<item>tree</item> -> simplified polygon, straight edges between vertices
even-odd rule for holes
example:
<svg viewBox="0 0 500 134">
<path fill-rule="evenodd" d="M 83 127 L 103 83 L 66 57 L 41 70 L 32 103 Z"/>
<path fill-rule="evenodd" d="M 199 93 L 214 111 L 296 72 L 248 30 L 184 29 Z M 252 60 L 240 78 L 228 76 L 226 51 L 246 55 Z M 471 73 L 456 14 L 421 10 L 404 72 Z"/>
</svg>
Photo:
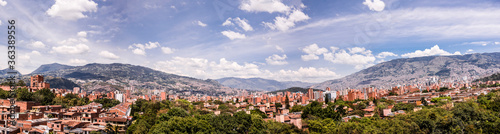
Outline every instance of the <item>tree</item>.
<svg viewBox="0 0 500 134">
<path fill-rule="evenodd" d="M 147 122 L 141 119 L 137 120 L 136 119 L 135 123 L 134 123 L 128 127 L 126 133 L 129 134 L 147 134 L 148 132 L 151 127 Z"/>
<path fill-rule="evenodd" d="M 420 100 L 425 107 L 426 105 L 427 107 L 428 103 L 424 97 L 421 97 L 421 100 Z"/>
<path fill-rule="evenodd" d="M 223 113 L 219 115 L 212 118 L 210 122 L 211 126 L 214 128 L 214 132 L 217 133 L 238 133 L 233 130 L 236 130 L 238 128 L 238 124 L 235 119 L 234 117 L 229 114 L 225 113 Z"/>
<path fill-rule="evenodd" d="M 252 119 L 251 115 L 247 114 L 243 111 L 239 111 L 233 115 L 238 125 L 236 131 L 239 133 L 248 133 L 249 130 L 252 125 Z"/>
<path fill-rule="evenodd" d="M 253 134 L 258 133 L 264 133 L 264 122 L 261 116 L 255 114 L 251 114 L 251 126 L 249 132 L 249 133 Z"/>
<path fill-rule="evenodd" d="M 275 103 L 275 110 L 278 111 L 278 109 L 282 107 L 283 105 L 280 103 Z"/>
<path fill-rule="evenodd" d="M 31 92 L 26 88 L 19 88 L 15 91 L 17 92 L 17 97 L 15 98 L 19 101 L 32 101 L 32 94 L 33 96 L 32 92 Z"/>
<path fill-rule="evenodd" d="M 23 80 L 19 80 L 17 84 L 17 86 L 26 86 L 27 85 Z"/>
<path fill-rule="evenodd" d="M 121 103 L 120 102 L 120 101 L 114 99 L 102 98 L 101 99 L 97 99 L 92 102 L 94 102 L 99 103 L 103 105 L 103 108 L 110 108 L 115 106 Z M 76 101 L 75 103 L 77 103 Z"/>
<path fill-rule="evenodd" d="M 300 105 L 294 105 L 290 110 L 290 112 L 301 112 L 304 108 L 304 106 Z"/>
<path fill-rule="evenodd" d="M 262 117 L 263 118 L 267 118 L 267 114 L 259 110 L 255 109 L 250 111 L 252 115 L 257 115 Z"/>
<path fill-rule="evenodd" d="M 4 90 L 0 88 L 0 99 L 6 99 L 10 97 L 10 93 L 9 92 Z"/>
<path fill-rule="evenodd" d="M 313 116 L 322 117 L 322 113 L 317 111 L 321 111 L 322 110 L 322 106 L 319 102 L 315 101 L 312 102 L 305 107 L 302 112 L 304 112 L 301 115 L 302 118 L 307 118 L 307 117 L 312 115 Z"/>
<path fill-rule="evenodd" d="M 289 98 L 287 93 L 286 95 L 285 98 L 286 96 L 285 101 L 285 105 L 286 109 L 290 109 Z"/>
<path fill-rule="evenodd" d="M 51 91 L 50 90 L 50 89 L 45 88 L 40 90 L 39 90 L 34 93 L 33 96 L 33 101 L 40 102 L 42 106 L 43 105 L 48 105 L 53 104 L 53 99 L 55 98 L 55 94 Z"/>
<path fill-rule="evenodd" d="M 118 131 L 119 127 L 115 125 L 115 126 L 112 125 L 108 123 L 107 125 L 106 123 L 106 132 L 109 134 L 118 134 Z"/>
<path fill-rule="evenodd" d="M 173 107 L 175 108 L 171 108 L 167 113 L 168 116 L 175 117 L 173 116 L 181 117 L 185 117 L 189 115 L 184 109 L 177 107 Z"/>
</svg>

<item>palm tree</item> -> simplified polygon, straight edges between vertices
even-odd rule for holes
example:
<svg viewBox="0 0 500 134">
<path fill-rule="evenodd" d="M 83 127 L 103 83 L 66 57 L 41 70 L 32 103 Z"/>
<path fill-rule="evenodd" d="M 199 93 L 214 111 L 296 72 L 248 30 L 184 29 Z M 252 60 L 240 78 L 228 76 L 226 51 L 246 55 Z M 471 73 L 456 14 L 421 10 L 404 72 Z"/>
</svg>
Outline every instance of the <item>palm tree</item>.
<svg viewBox="0 0 500 134">
<path fill-rule="evenodd" d="M 109 134 L 118 134 L 119 128 L 119 127 L 115 125 L 116 126 L 110 125 L 112 124 L 107 123 L 106 128 L 106 132 Z"/>
</svg>

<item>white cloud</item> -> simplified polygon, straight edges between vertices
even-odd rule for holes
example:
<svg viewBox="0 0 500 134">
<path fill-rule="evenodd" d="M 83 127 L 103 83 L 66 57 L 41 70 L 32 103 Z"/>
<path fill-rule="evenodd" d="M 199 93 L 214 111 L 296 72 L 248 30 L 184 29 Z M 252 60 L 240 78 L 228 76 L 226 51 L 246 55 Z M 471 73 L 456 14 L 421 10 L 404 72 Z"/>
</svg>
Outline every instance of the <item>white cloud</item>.
<svg viewBox="0 0 500 134">
<path fill-rule="evenodd" d="M 83 18 L 84 18 L 88 17 L 82 13 L 85 12 L 96 12 L 97 10 L 97 6 L 98 4 L 91 0 L 56 0 L 55 4 L 49 9 L 46 12 L 49 16 L 54 17 L 60 17 L 65 20 L 75 20 Z"/>
<path fill-rule="evenodd" d="M 85 31 L 81 31 L 77 33 L 77 36 L 83 38 L 87 37 L 87 32 Z"/>
<path fill-rule="evenodd" d="M 233 61 L 229 61 L 222 57 L 219 61 L 210 61 L 206 59 L 200 58 L 194 58 L 174 57 L 173 59 L 164 61 L 159 61 L 154 64 L 155 68 L 164 72 L 185 75 L 193 77 L 205 79 L 208 78 L 214 79 L 226 77 L 232 77 L 237 76 L 243 78 L 250 78 L 257 77 L 282 81 L 295 81 L 316 82 L 320 82 L 331 79 L 339 78 L 341 76 L 325 68 L 305 67 L 301 67 L 297 70 L 281 70 L 273 72 L 272 71 L 260 69 L 258 65 L 250 63 L 245 63 L 241 64 Z"/>
<path fill-rule="evenodd" d="M 312 54 L 309 54 L 305 55 L 301 55 L 301 59 L 304 61 L 317 60 L 319 59 L 319 56 Z"/>
<path fill-rule="evenodd" d="M 31 56 L 41 56 L 41 53 L 35 50 L 32 51 L 32 52 L 19 55 L 19 59 L 23 59 L 21 60 L 26 61 L 30 62 L 31 58 Z"/>
<path fill-rule="evenodd" d="M 464 45 L 478 45 L 483 46 L 492 45 L 496 45 L 500 44 L 500 42 L 488 41 L 476 41 L 474 42 L 465 42 L 461 44 Z"/>
<path fill-rule="evenodd" d="M 134 43 L 134 44 L 129 46 L 128 49 L 132 49 L 132 52 L 137 55 L 144 55 L 145 57 L 146 53 L 146 50 L 149 49 L 153 49 L 158 47 L 161 45 L 157 42 L 151 42 L 150 40 L 150 42 L 143 44 Z"/>
<path fill-rule="evenodd" d="M 238 16 L 237 18 L 233 19 L 236 23 L 237 24 L 244 30 L 247 31 L 253 31 L 253 27 L 252 29 L 251 25 L 248 24 L 248 20 L 244 19 L 240 19 Z"/>
<path fill-rule="evenodd" d="M 322 82 L 326 80 L 337 79 L 335 78 L 340 78 L 340 75 L 339 75 L 332 71 L 326 68 L 305 67 L 301 67 L 297 70 L 281 70 L 277 72 L 273 73 L 271 78 L 278 80 L 285 81 L 295 81 L 316 82 Z"/>
<path fill-rule="evenodd" d="M 398 56 L 398 55 L 391 52 L 382 52 L 380 53 L 375 57 L 380 58 L 384 58 L 390 56 Z"/>
<path fill-rule="evenodd" d="M 3 0 L 0 0 L 0 5 L 2 6 L 6 6 L 7 2 Z"/>
<path fill-rule="evenodd" d="M 242 10 L 249 12 L 267 12 L 269 13 L 278 12 L 282 13 L 287 12 L 291 10 L 291 7 L 287 6 L 279 0 L 243 0 L 240 5 L 239 8 Z"/>
<path fill-rule="evenodd" d="M 197 23 L 197 25 L 204 27 L 206 27 L 208 25 L 200 21 L 195 22 Z"/>
<path fill-rule="evenodd" d="M 345 50 L 340 50 L 336 52 L 332 52 L 326 53 L 323 54 L 325 60 L 329 61 L 333 63 L 345 64 L 354 65 L 356 66 L 356 69 L 365 68 L 363 67 L 371 66 L 376 59 L 373 55 L 371 51 L 372 50 L 366 50 L 365 48 L 355 47 L 353 48 L 349 48 L 349 53 Z"/>
<path fill-rule="evenodd" d="M 79 65 L 89 63 L 85 60 L 81 59 L 70 59 L 69 63 L 74 64 L 75 64 Z"/>
<path fill-rule="evenodd" d="M 229 30 L 224 31 L 220 32 L 227 37 L 232 40 L 237 39 L 245 39 L 246 37 L 245 35 L 240 33 Z"/>
<path fill-rule="evenodd" d="M 414 51 L 416 52 L 408 53 L 401 55 L 402 57 L 406 57 L 410 58 L 417 57 L 431 56 L 436 55 L 461 55 L 461 53 L 457 51 L 458 52 L 453 53 L 450 53 L 442 49 L 441 50 L 437 44 L 429 49 L 425 49 L 424 51 L 418 50 Z"/>
<path fill-rule="evenodd" d="M 475 50 L 471 49 L 468 49 L 467 52 L 473 52 Z"/>
<path fill-rule="evenodd" d="M 2 25 L 2 21 L 0 19 L 0 25 Z"/>
<path fill-rule="evenodd" d="M 144 49 L 137 48 L 132 51 L 132 52 L 137 55 L 144 55 L 145 57 L 146 53 Z"/>
<path fill-rule="evenodd" d="M 278 16 L 274 19 L 274 23 L 268 22 L 263 22 L 263 24 L 273 30 L 287 31 L 289 29 L 295 26 L 295 23 L 303 21 L 310 19 L 310 17 L 303 12 L 299 10 L 294 10 L 293 12 L 288 14 L 286 17 Z"/>
<path fill-rule="evenodd" d="M 252 26 L 248 24 L 248 20 L 244 19 L 240 19 L 239 17 L 235 18 L 230 18 L 226 19 L 226 21 L 221 25 L 224 26 L 230 26 L 234 25 L 235 22 L 240 28 L 241 28 L 245 31 L 253 31 L 253 27 Z"/>
<path fill-rule="evenodd" d="M 102 51 L 98 54 L 101 56 L 105 58 L 114 60 L 119 58 L 119 56 L 115 55 L 115 54 L 108 51 Z"/>
<path fill-rule="evenodd" d="M 284 65 L 289 63 L 285 60 L 288 57 L 284 54 L 283 56 L 276 55 L 278 54 L 273 54 L 273 55 L 268 57 L 268 58 L 265 59 L 267 63 L 267 64 L 274 65 Z"/>
<path fill-rule="evenodd" d="M 285 50 L 281 47 L 277 45 L 274 47 L 281 52 L 283 53 L 284 51 Z"/>
<path fill-rule="evenodd" d="M 52 47 L 52 50 L 57 53 L 64 54 L 81 54 L 89 52 L 90 50 L 89 46 L 88 46 L 84 44 L 78 44 L 76 45 L 64 45 L 60 46 Z"/>
<path fill-rule="evenodd" d="M 172 54 L 175 50 L 171 48 L 167 47 L 163 47 L 161 48 L 163 53 L 166 54 Z"/>
<path fill-rule="evenodd" d="M 368 6 L 370 10 L 375 11 L 379 11 L 377 12 L 383 11 L 385 7 L 385 3 L 383 1 L 379 0 L 364 0 L 366 1 L 362 3 L 367 6 Z"/>
<path fill-rule="evenodd" d="M 311 44 L 311 45 L 304 47 L 306 48 L 301 49 L 303 52 L 307 54 L 308 55 L 303 55 L 301 56 L 302 60 L 307 61 L 312 60 L 316 60 L 320 58 L 317 56 L 325 53 L 328 52 L 328 49 L 324 48 L 320 48 L 317 44 Z"/>
<path fill-rule="evenodd" d="M 35 48 L 44 48 L 46 46 L 43 42 L 39 41 L 35 41 L 33 42 L 32 42 L 28 45 Z"/>
<path fill-rule="evenodd" d="M 158 47 L 160 44 L 157 42 L 148 42 L 150 43 L 145 43 L 145 49 L 152 49 Z"/>
<path fill-rule="evenodd" d="M 229 19 L 226 19 L 224 23 L 223 22 L 222 26 L 229 26 L 234 25 L 234 22 L 233 24 L 231 20 L 233 19 L 231 18 L 227 18 Z"/>
</svg>

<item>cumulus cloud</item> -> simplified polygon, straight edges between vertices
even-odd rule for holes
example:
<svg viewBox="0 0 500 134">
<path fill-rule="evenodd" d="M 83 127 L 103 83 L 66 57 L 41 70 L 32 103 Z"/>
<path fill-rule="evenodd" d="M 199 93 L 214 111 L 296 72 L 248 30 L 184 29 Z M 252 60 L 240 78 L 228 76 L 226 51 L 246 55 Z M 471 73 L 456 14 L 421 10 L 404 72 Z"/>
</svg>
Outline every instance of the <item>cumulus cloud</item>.
<svg viewBox="0 0 500 134">
<path fill-rule="evenodd" d="M 373 55 L 371 50 L 367 50 L 363 47 L 354 47 L 352 48 L 348 48 L 349 52 L 346 52 L 348 51 L 342 49 L 335 52 L 335 51 L 324 53 L 324 59 L 333 63 L 345 64 L 354 65 L 356 69 L 361 69 L 372 65 L 376 59 Z"/>
<path fill-rule="evenodd" d="M 144 55 L 145 57 L 146 53 L 146 49 L 151 49 L 159 47 L 161 45 L 157 42 L 149 42 L 144 44 L 134 43 L 134 44 L 129 46 L 128 48 L 133 50 L 132 51 L 132 52 L 137 55 Z"/>
<path fill-rule="evenodd" d="M 119 58 L 119 56 L 115 55 L 115 54 L 108 51 L 102 51 L 98 54 L 101 56 L 105 58 L 114 60 Z"/>
<path fill-rule="evenodd" d="M 302 60 L 306 61 L 313 60 L 317 60 L 319 59 L 318 55 L 320 55 L 324 53 L 328 52 L 328 49 L 324 48 L 320 48 L 317 44 L 311 44 L 311 45 L 304 47 L 306 48 L 301 49 L 303 52 L 307 54 L 308 55 L 303 55 L 301 56 Z"/>
<path fill-rule="evenodd" d="M 297 22 L 305 21 L 306 20 L 310 19 L 310 17 L 306 14 L 303 12 L 299 10 L 294 10 L 294 11 L 288 14 L 284 17 L 282 16 L 278 16 L 274 19 L 274 23 L 268 22 L 263 22 L 264 25 L 269 28 L 273 30 L 287 31 L 289 29 L 295 26 Z"/>
<path fill-rule="evenodd" d="M 64 54 L 81 54 L 89 52 L 90 50 L 89 46 L 88 46 L 84 44 L 79 44 L 75 45 L 65 45 L 52 47 L 52 50 L 57 53 Z"/>
<path fill-rule="evenodd" d="M 244 31 L 253 31 L 253 30 L 252 26 L 248 24 L 248 20 L 244 19 L 240 19 L 239 17 L 236 18 L 232 20 L 235 21 L 236 25 L 237 23 L 239 27 L 240 26 Z"/>
<path fill-rule="evenodd" d="M 416 50 L 415 52 L 409 53 L 407 53 L 400 56 L 405 57 L 411 58 L 416 57 L 432 56 L 435 55 L 461 55 L 461 53 L 457 51 L 454 53 L 450 53 L 442 49 L 440 49 L 438 45 L 436 45 L 430 48 L 431 49 L 426 49 L 422 51 L 423 50 Z"/>
<path fill-rule="evenodd" d="M 222 26 L 230 26 L 235 24 L 232 22 L 232 18 L 229 18 L 224 21 L 226 22 L 223 22 Z"/>
<path fill-rule="evenodd" d="M 377 12 L 383 11 L 385 7 L 385 3 L 383 1 L 379 0 L 364 0 L 366 1 L 362 3 L 367 6 L 368 6 L 370 10 L 375 11 L 379 11 Z"/>
<path fill-rule="evenodd" d="M 224 31 L 220 32 L 225 36 L 232 40 L 237 39 L 245 39 L 246 37 L 245 35 L 240 33 L 229 30 Z"/>
<path fill-rule="evenodd" d="M 322 82 L 325 80 L 329 80 L 339 78 L 341 76 L 332 71 L 326 68 L 305 67 L 301 67 L 297 70 L 281 70 L 277 72 L 273 73 L 271 78 L 273 78 L 277 80 L 286 81 L 296 81 L 315 82 Z"/>
<path fill-rule="evenodd" d="M 214 79 L 226 77 L 232 77 L 237 76 L 243 78 L 251 78 L 256 77 L 279 80 L 280 81 L 295 81 L 316 82 L 320 82 L 331 79 L 339 78 L 341 76 L 326 68 L 301 67 L 297 70 L 281 70 L 273 72 L 268 70 L 260 69 L 258 65 L 250 63 L 239 63 L 222 58 L 218 61 L 210 61 L 206 59 L 200 58 L 193 58 L 175 57 L 170 60 L 156 62 L 154 66 L 157 69 L 165 72 L 170 73 L 185 75 L 204 79 L 209 78 Z"/>
<path fill-rule="evenodd" d="M 167 47 L 163 47 L 161 48 L 163 53 L 166 54 L 172 54 L 174 51 L 174 49 Z"/>
<path fill-rule="evenodd" d="M 33 41 L 35 42 L 31 42 L 29 45 L 30 47 L 37 48 L 44 48 L 46 46 L 43 42 L 39 41 Z"/>
<path fill-rule="evenodd" d="M 80 37 L 84 38 L 87 37 L 87 32 L 85 31 L 81 31 L 77 33 L 77 36 Z"/>
<path fill-rule="evenodd" d="M 88 17 L 82 13 L 85 12 L 96 12 L 97 10 L 97 6 L 98 4 L 91 0 L 56 0 L 55 4 L 50 7 L 46 12 L 49 16 L 54 17 L 59 17 L 65 20 L 75 20 L 83 18 L 84 18 Z"/>
<path fill-rule="evenodd" d="M 197 23 L 197 25 L 204 27 L 206 27 L 208 25 L 200 21 L 195 22 Z"/>
<path fill-rule="evenodd" d="M 266 12 L 270 13 L 277 12 L 283 13 L 291 10 L 291 7 L 287 6 L 279 0 L 243 0 L 240 5 L 239 8 L 242 10 L 249 12 Z"/>
<path fill-rule="evenodd" d="M 380 53 L 375 57 L 380 58 L 385 58 L 389 56 L 398 56 L 398 55 L 391 52 L 382 52 Z"/>
<path fill-rule="evenodd" d="M 41 53 L 35 50 L 31 51 L 33 52 L 22 54 L 18 57 L 23 60 L 30 61 L 31 60 L 31 56 L 40 56 L 41 54 Z"/>
<path fill-rule="evenodd" d="M 132 50 L 133 53 L 137 55 L 141 55 L 145 56 L 146 54 L 145 50 L 143 49 L 136 48 Z"/>
<path fill-rule="evenodd" d="M 268 58 L 265 59 L 267 64 L 274 65 L 284 65 L 289 63 L 285 60 L 287 58 L 286 54 L 285 54 L 281 56 L 277 55 L 278 54 L 273 54 L 273 55 L 268 57 Z"/>
<path fill-rule="evenodd" d="M 7 2 L 3 0 L 0 0 L 0 5 L 2 6 L 6 6 Z"/>
</svg>

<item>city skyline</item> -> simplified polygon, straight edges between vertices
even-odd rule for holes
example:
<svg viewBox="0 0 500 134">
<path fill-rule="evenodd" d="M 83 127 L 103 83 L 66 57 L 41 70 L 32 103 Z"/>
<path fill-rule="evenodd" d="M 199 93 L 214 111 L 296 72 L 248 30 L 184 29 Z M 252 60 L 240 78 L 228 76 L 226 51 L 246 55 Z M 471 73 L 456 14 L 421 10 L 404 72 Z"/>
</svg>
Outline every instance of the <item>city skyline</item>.
<svg viewBox="0 0 500 134">
<path fill-rule="evenodd" d="M 204 79 L 211 78 L 233 77 L 248 78 L 257 77 L 282 81 L 322 82 L 343 77 L 378 63 L 398 58 L 406 58 L 436 55 L 450 55 L 474 53 L 495 52 L 500 51 L 500 42 L 497 38 L 500 30 L 500 24 L 496 23 L 500 18 L 496 13 L 500 12 L 499 2 L 493 1 L 405 1 L 383 0 L 330 1 L 270 0 L 245 0 L 232 2 L 224 0 L 206 1 L 153 1 L 77 0 L 69 3 L 61 0 L 32 2 L 20 1 L 0 0 L 0 27 L 6 27 L 7 20 L 14 19 L 18 28 L 17 57 L 17 69 L 23 74 L 29 73 L 41 65 L 55 62 L 70 65 L 82 65 L 90 63 L 123 63 L 141 65 L 169 73 Z M 7 51 L 7 44 L 1 43 L 0 51 Z M 0 61 L 7 62 L 6 55 Z M 0 68 L 7 68 L 6 64 L 1 64 Z M 0 42 L 6 42 L 6 38 L 1 38 Z M 0 35 L 6 37 L 6 32 Z"/>
</svg>

